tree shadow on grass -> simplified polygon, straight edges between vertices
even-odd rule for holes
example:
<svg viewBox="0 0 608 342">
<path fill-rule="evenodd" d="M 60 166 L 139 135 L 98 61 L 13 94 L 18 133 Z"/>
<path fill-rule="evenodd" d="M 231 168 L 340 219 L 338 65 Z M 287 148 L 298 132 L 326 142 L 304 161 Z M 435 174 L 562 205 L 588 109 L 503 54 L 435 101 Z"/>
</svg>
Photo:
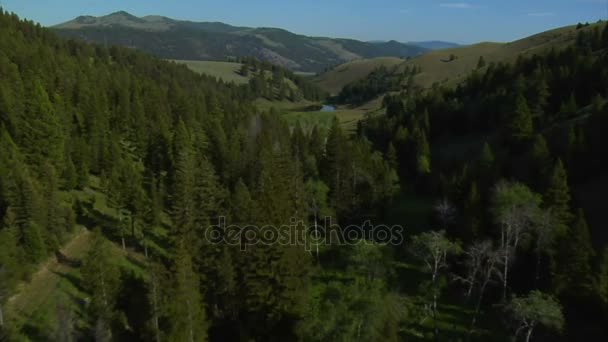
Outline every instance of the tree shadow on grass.
<svg viewBox="0 0 608 342">
<path fill-rule="evenodd" d="M 80 278 L 74 275 L 69 273 L 65 273 L 52 270 L 51 271 L 51 272 L 60 277 L 66 280 L 72 284 L 77 290 L 81 292 L 85 292 L 81 284 L 81 282 Z"/>
</svg>

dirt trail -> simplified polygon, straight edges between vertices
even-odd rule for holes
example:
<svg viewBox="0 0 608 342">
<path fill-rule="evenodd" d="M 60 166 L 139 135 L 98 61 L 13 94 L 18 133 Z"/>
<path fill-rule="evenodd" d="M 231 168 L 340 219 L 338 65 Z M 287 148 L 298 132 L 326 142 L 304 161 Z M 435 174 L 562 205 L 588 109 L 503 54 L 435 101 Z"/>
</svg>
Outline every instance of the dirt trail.
<svg viewBox="0 0 608 342">
<path fill-rule="evenodd" d="M 19 284 L 14 295 L 8 299 L 7 309 L 22 314 L 27 314 L 32 312 L 37 308 L 41 306 L 48 297 L 52 295 L 61 280 L 61 274 L 67 274 L 75 267 L 75 263 L 79 261 L 86 253 L 88 246 L 90 232 L 85 227 L 80 227 L 70 241 L 60 250 L 62 262 L 58 261 L 56 256 L 50 257 L 40 268 L 37 272 L 33 274 L 30 281 Z"/>
</svg>

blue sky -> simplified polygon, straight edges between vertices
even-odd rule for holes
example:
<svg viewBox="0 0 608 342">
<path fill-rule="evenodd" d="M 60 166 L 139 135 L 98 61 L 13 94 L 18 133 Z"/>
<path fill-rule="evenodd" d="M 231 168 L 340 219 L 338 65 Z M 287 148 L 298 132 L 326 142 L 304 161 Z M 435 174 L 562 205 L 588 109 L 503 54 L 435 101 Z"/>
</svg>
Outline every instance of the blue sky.
<svg viewBox="0 0 608 342">
<path fill-rule="evenodd" d="M 133 0 L 0 0 L 0 5 L 7 10 L 15 12 L 22 17 L 37 21 L 44 25 L 51 25 L 66 21 L 80 15 L 103 15 L 120 10 L 124 10 L 138 16 L 158 14 L 174 18 L 198 21 L 222 21 L 233 25 L 279 27 L 298 33 L 310 35 L 352 38 L 364 40 L 397 40 L 401 41 L 444 40 L 462 43 L 470 43 L 482 41 L 509 41 L 552 28 L 587 21 L 593 22 L 608 17 L 607 0 L 302 0 Z"/>
</svg>

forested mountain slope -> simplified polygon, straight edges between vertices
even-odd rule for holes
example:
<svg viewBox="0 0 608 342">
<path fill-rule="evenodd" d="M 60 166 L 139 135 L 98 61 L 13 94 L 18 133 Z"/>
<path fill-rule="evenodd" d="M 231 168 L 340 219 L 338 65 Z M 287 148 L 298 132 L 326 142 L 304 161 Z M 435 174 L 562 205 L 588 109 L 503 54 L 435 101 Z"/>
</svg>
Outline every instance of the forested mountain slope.
<svg viewBox="0 0 608 342">
<path fill-rule="evenodd" d="M 369 116 L 349 135 L 335 119 L 327 129 L 291 127 L 274 111 L 262 112 L 252 104 L 259 97 L 277 96 L 278 85 L 267 79 L 264 87 L 223 82 L 137 50 L 61 39 L 52 31 L 4 12 L 0 14 L 0 318 L 0 341 L 54 340 L 151 341 L 506 341 L 525 337 L 534 341 L 602 340 L 608 333 L 608 251 L 601 218 L 588 203 L 605 212 L 602 188 L 606 183 L 606 166 L 601 163 L 601 131 L 606 129 L 608 114 L 608 25 L 578 30 L 575 46 L 521 58 L 511 63 L 491 63 L 469 75 L 459 86 L 390 94 L 384 98 L 385 115 Z M 416 66 L 399 75 L 380 68 L 370 75 L 375 88 L 384 90 L 383 78 L 399 84 L 399 76 L 420 74 Z M 49 286 L 38 292 L 40 272 L 51 270 Z M 349 93 L 370 96 L 355 85 Z"/>
<path fill-rule="evenodd" d="M 284 234 L 292 219 L 310 222 L 314 216 L 331 215 L 335 221 L 356 222 L 375 215 L 397 188 L 394 170 L 362 139 L 349 139 L 334 127 L 328 141 L 315 130 L 304 132 L 297 127 L 293 131 L 274 113 L 261 113 L 252 105 L 252 88 L 227 84 L 132 49 L 103 46 L 61 39 L 51 31 L 2 11 L 0 21 L 0 285 L 0 340 L 167 340 L 171 341 L 280 340 L 312 339 L 322 318 L 312 314 L 321 299 L 313 295 L 326 287 L 317 278 L 321 273 L 304 245 L 258 244 L 252 240 L 246 249 L 206 239 L 220 221 L 235 225 L 273 225 Z M 53 254 L 60 263 L 68 263 L 71 274 L 61 274 L 69 285 L 52 288 L 45 305 L 27 305 L 32 311 L 22 310 L 8 298 L 25 287 L 16 285 L 26 281 Z M 380 324 L 395 324 L 392 317 L 375 314 L 390 289 L 382 282 L 367 283 L 361 275 L 344 273 L 332 286 L 349 287 L 350 294 L 374 294 L 365 310 L 344 307 L 350 314 L 373 318 Z M 92 231 L 90 248 L 76 261 L 61 254 L 61 246 L 80 230 L 79 224 Z M 347 160 L 353 169 L 334 181 L 332 170 Z M 358 332 L 352 326 L 342 333 L 351 337 Z M 331 151 L 341 150 L 339 160 Z"/>
<path fill-rule="evenodd" d="M 146 51 L 162 58 L 186 60 L 226 60 L 230 58 L 253 57 L 298 71 L 318 72 L 330 67 L 350 60 L 385 56 L 400 57 L 413 56 L 427 50 L 421 47 L 391 41 L 382 43 L 371 43 L 348 39 L 339 39 L 320 37 L 310 37 L 296 34 L 277 28 L 257 28 L 235 27 L 221 23 L 199 23 L 175 20 L 158 16 L 136 17 L 124 12 L 118 12 L 102 17 L 83 16 L 54 27 L 60 35 L 105 44 L 117 44 Z"/>
</svg>

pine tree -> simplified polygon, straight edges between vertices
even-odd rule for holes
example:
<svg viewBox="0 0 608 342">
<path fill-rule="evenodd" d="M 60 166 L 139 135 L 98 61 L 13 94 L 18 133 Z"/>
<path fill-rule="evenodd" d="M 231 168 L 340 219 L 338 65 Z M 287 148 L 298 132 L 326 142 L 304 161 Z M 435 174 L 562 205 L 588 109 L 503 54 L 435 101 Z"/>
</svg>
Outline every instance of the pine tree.
<svg viewBox="0 0 608 342">
<path fill-rule="evenodd" d="M 557 291 L 566 295 L 575 297 L 592 295 L 594 280 L 591 265 L 594 255 L 594 250 L 591 244 L 590 234 L 583 210 L 579 209 L 576 220 L 569 230 L 563 244 L 565 245 L 559 265 L 558 287 Z"/>
<path fill-rule="evenodd" d="M 483 56 L 480 56 L 477 64 L 477 69 L 480 69 L 486 66 L 486 62 Z"/>
<path fill-rule="evenodd" d="M 481 234 L 481 219 L 479 214 L 481 211 L 481 200 L 480 196 L 476 182 L 472 182 L 467 194 L 464 205 L 465 227 L 463 227 L 464 233 L 464 237 L 470 241 L 476 238 L 479 238 Z"/>
<path fill-rule="evenodd" d="M 491 173 L 494 168 L 495 158 L 491 148 L 489 144 L 485 142 L 482 148 L 478 161 L 478 165 L 479 171 L 481 175 Z"/>
<path fill-rule="evenodd" d="M 428 174 L 431 172 L 431 160 L 430 147 L 425 133 L 419 130 L 415 130 L 414 133 L 415 144 L 416 154 L 416 169 L 419 175 Z"/>
<path fill-rule="evenodd" d="M 169 297 L 169 312 L 168 321 L 170 325 L 170 330 L 168 339 L 172 341 L 187 341 L 191 342 L 206 341 L 208 325 L 203 304 L 199 290 L 199 278 L 194 269 L 192 258 L 185 245 L 188 241 L 182 241 L 177 244 L 175 251 L 172 288 Z"/>
<path fill-rule="evenodd" d="M 542 134 L 536 134 L 534 140 L 534 142 L 530 151 L 530 157 L 534 174 L 534 182 L 537 190 L 546 189 L 547 183 L 547 179 L 549 178 L 551 171 L 551 155 L 545 139 Z"/>
<path fill-rule="evenodd" d="M 545 205 L 552 210 L 552 212 L 561 228 L 559 229 L 563 232 L 570 223 L 572 219 L 572 214 L 570 208 L 571 197 L 568 182 L 568 176 L 561 159 L 558 159 L 555 164 L 549 180 L 548 190 L 545 192 L 544 201 Z"/>
<path fill-rule="evenodd" d="M 386 154 L 386 159 L 389 164 L 390 167 L 396 170 L 398 169 L 398 165 L 397 154 L 396 150 L 393 144 L 389 143 Z"/>
<path fill-rule="evenodd" d="M 561 104 L 560 109 L 558 114 L 560 119 L 565 119 L 570 118 L 576 115 L 578 108 L 574 94 L 572 93 L 569 97 L 567 101 Z"/>
<path fill-rule="evenodd" d="M 239 179 L 236 184 L 232 193 L 232 197 L 230 202 L 231 212 L 231 222 L 237 224 L 245 225 L 250 223 L 253 218 L 253 202 L 249 191 L 247 187 L 241 179 Z"/>
<path fill-rule="evenodd" d="M 328 137 L 325 146 L 325 156 L 323 161 L 322 174 L 324 181 L 330 186 L 330 204 L 337 209 L 342 202 L 341 197 L 343 193 L 343 185 L 345 177 L 346 177 L 344 167 L 345 169 L 346 138 L 345 138 L 337 118 L 334 118 L 328 134 Z"/>
<path fill-rule="evenodd" d="M 515 106 L 513 114 L 509 120 L 507 127 L 508 127 L 508 134 L 510 141 L 519 145 L 529 140 L 533 136 L 534 131 L 532 115 L 525 98 L 523 95 L 519 94 L 516 98 L 515 102 Z"/>
<path fill-rule="evenodd" d="M 173 221 L 174 233 L 176 238 L 194 242 L 195 216 L 196 207 L 194 189 L 195 191 L 195 164 L 191 136 L 182 120 L 177 127 L 173 144 L 174 166 L 173 185 L 171 197 L 171 213 Z M 196 246 L 191 247 L 196 248 Z"/>
<path fill-rule="evenodd" d="M 64 138 L 59 117 L 55 111 L 47 93 L 40 81 L 35 81 L 30 87 L 26 111 L 27 118 L 22 120 L 24 135 L 20 143 L 27 148 L 28 158 L 32 165 L 42 165 L 42 161 L 46 159 L 50 160 L 55 166 L 61 165 L 62 161 L 63 143 Z"/>
<path fill-rule="evenodd" d="M 119 271 L 117 266 L 112 258 L 112 254 L 110 242 L 105 239 L 98 227 L 91 235 L 91 247 L 83 261 L 81 270 L 83 287 L 87 292 L 91 294 L 91 302 L 90 307 L 92 316 L 95 324 L 99 326 L 103 333 L 111 339 L 112 334 L 110 326 L 115 316 L 115 306 L 116 296 L 119 286 Z"/>
</svg>

